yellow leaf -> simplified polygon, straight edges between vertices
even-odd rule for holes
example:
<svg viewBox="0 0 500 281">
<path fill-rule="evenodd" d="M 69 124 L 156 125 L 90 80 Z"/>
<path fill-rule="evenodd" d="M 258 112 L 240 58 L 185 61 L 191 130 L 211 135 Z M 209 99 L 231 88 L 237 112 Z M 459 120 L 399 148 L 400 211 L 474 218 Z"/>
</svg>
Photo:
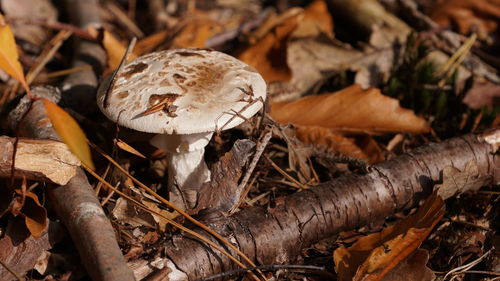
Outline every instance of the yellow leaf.
<svg viewBox="0 0 500 281">
<path fill-rule="evenodd" d="M 26 82 L 22 67 L 19 61 L 19 56 L 17 51 L 17 47 L 15 41 L 11 28 L 5 21 L 2 15 L 0 13 L 0 68 L 6 72 L 15 79 L 20 82 L 27 92 L 29 92 L 29 88 Z"/>
<path fill-rule="evenodd" d="M 115 70 L 119 65 L 121 60 L 126 52 L 127 46 L 124 44 L 110 32 L 103 28 L 102 39 L 102 44 L 106 52 L 108 58 L 107 63 L 108 63 L 108 67 L 105 73 L 109 73 Z M 89 33 L 97 39 L 100 32 L 94 27 L 91 26 L 87 29 Z M 138 56 L 134 53 L 130 53 L 129 61 L 134 59 Z"/>
<path fill-rule="evenodd" d="M 44 98 L 43 102 L 48 115 L 53 125 L 55 130 L 61 139 L 69 148 L 72 153 L 84 164 L 89 168 L 94 169 L 94 166 L 91 157 L 90 149 L 87 143 L 85 134 L 75 120 L 65 111 L 57 105 Z"/>
</svg>

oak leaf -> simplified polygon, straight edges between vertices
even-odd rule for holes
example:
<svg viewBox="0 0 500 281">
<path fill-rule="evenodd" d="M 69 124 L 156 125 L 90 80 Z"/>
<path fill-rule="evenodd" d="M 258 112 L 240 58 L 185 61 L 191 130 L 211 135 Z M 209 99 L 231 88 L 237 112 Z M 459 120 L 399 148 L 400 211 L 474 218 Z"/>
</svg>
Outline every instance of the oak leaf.
<svg viewBox="0 0 500 281">
<path fill-rule="evenodd" d="M 475 191 L 483 186 L 491 184 L 492 176 L 488 175 L 484 176 L 480 176 L 479 169 L 477 165 L 476 161 L 472 160 L 467 163 L 462 171 L 452 166 L 445 167 L 442 172 L 442 179 L 443 183 L 435 185 L 435 188 L 440 196 L 445 199 L 449 198 L 457 194 L 461 194 L 467 191 Z"/>
</svg>

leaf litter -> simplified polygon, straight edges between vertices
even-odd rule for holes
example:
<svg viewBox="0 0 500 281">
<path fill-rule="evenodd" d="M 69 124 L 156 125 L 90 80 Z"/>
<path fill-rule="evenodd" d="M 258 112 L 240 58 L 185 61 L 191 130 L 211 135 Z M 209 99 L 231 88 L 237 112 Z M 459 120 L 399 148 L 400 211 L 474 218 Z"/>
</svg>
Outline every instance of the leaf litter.
<svg viewBox="0 0 500 281">
<path fill-rule="evenodd" d="M 423 30 L 410 19 L 416 14 L 405 14 L 404 6 L 384 6 L 374 0 L 359 1 L 355 10 L 359 15 L 368 11 L 386 24 L 363 21 L 356 13 L 336 11 L 337 6 L 350 7 L 343 1 L 294 1 L 284 1 L 263 5 L 249 1 L 220 2 L 174 1 L 161 9 L 148 9 L 148 5 L 134 1 L 113 3 L 99 8 L 108 11 L 105 28 L 89 29 L 96 43 L 102 45 L 107 56 L 104 72 L 110 73 L 117 67 L 132 36 L 142 35 L 132 56 L 165 49 L 180 47 L 204 48 L 209 44 L 246 62 L 263 75 L 269 86 L 268 112 L 234 130 L 218 134 L 208 146 L 206 157 L 213 174 L 193 214 L 238 212 L 256 205 L 272 208 L 287 196 L 343 175 L 365 173 L 370 164 L 378 163 L 426 143 L 498 126 L 497 75 L 495 71 L 477 72 L 468 62 L 475 60 L 493 69 L 498 28 L 495 19 L 499 5 L 494 1 L 442 1 L 438 4 L 420 3 L 420 19 L 426 15 L 457 38 L 460 45 L 450 52 L 450 43 L 438 36 L 439 30 Z M 427 214 L 423 206 L 412 215 L 410 210 L 391 217 L 383 231 L 361 238 L 356 242 L 333 238 L 325 247 L 305 252 L 295 260 L 286 262 L 325 265 L 342 280 L 386 280 L 396 280 L 402 276 L 422 276 L 414 280 L 427 280 L 479 258 L 485 253 L 498 225 L 492 221 L 499 208 L 492 203 L 498 198 L 495 187 L 485 187 L 492 178 L 479 176 L 477 163 L 469 162 L 462 171 L 453 165 L 442 170 L 442 181 L 434 186 L 446 200 L 447 210 L 444 216 L 438 199 L 423 205 L 435 207 Z M 84 164 L 102 174 L 107 164 L 101 157 L 92 156 L 87 144 L 87 137 L 128 167 L 128 171 L 159 194 L 165 194 L 166 174 L 152 171 L 166 171 L 163 155 L 148 144 L 149 136 L 121 129 L 116 136 L 114 126 L 94 112 L 78 118 L 82 131 L 71 116 L 54 103 L 43 100 L 51 121 L 62 139 Z M 176 230 L 166 218 L 171 219 L 177 215 L 151 196 L 128 188 L 133 185 L 128 177 L 106 176 L 109 183 L 119 189 L 101 188 L 97 192 L 116 228 L 120 242 L 130 261 L 156 260 L 166 248 L 162 243 Z M 24 69 L 28 69 L 32 48 L 13 39 L 23 40 L 22 22 L 11 9 L 12 1 L 2 1 L 1 7 L 7 18 L 1 19 L 0 34 L 7 40 L 1 40 L 0 67 L 29 91 L 24 78 Z M 62 51 L 56 49 L 40 72 L 40 77 L 67 68 L 69 48 L 63 41 Z M 40 203 L 37 198 L 44 193 L 43 188 L 37 187 L 25 194 L 17 209 L 29 208 L 42 215 L 51 200 Z M 338 258 L 357 247 L 378 236 L 370 250 L 363 249 L 366 259 L 354 262 L 343 256 L 342 265 L 356 270 L 346 277 Z M 45 238 L 38 217 L 29 215 L 26 223 L 32 235 L 23 242 Z M 50 35 L 58 32 L 36 22 L 30 26 L 47 38 L 27 41 L 42 50 Z M 0 76 L 4 102 L 21 93 L 6 77 Z M 285 280 L 303 279 L 315 280 L 312 274 L 282 271 L 278 278 Z M 272 128 L 272 136 L 263 149 L 253 147 L 263 132 L 264 125 Z M 55 21 L 54 11 L 64 14 L 65 10 L 42 1 L 50 7 L 45 17 Z M 119 193 L 130 194 L 146 208 L 139 210 Z M 374 223 L 357 230 L 361 233 L 380 230 L 380 223 Z M 485 272 L 493 270 L 493 264 L 483 260 L 478 266 Z M 441 65 L 452 65 L 446 76 L 438 76 Z M 17 5 L 21 12 L 30 10 L 27 0 Z M 316 261 L 337 255 L 335 271 L 331 261 Z M 479 39 L 469 41 L 457 33 L 470 37 L 474 31 Z M 18 273 L 22 275 L 34 266 L 22 266 Z M 475 194 L 458 195 L 463 190 L 476 190 Z M 49 267 L 39 277 L 55 274 Z M 440 51 L 441 60 L 427 55 Z M 259 150 L 263 154 L 253 161 L 252 154 Z M 37 250 L 31 258 L 37 258 L 42 252 Z M 74 269 L 65 267 L 67 271 L 59 275 L 71 273 Z M 50 83 L 56 85 L 62 82 L 57 78 Z M 186 218 L 175 217 L 181 224 Z M 354 243 L 351 249 L 342 245 Z"/>
</svg>

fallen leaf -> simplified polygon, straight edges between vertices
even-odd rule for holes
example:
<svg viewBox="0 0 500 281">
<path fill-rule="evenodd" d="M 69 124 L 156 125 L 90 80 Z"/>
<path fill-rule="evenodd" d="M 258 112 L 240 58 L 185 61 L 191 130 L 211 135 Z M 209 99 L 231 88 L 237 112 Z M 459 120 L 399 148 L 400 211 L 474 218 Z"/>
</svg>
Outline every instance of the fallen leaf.
<svg viewBox="0 0 500 281">
<path fill-rule="evenodd" d="M 327 128 L 322 127 L 306 126 L 297 126 L 296 131 L 296 135 L 298 139 L 304 143 L 326 148 L 330 151 L 339 153 L 343 155 L 360 159 L 369 162 L 369 158 L 355 143 L 355 139 L 346 137 Z"/>
<path fill-rule="evenodd" d="M 57 105 L 46 99 L 42 99 L 45 108 L 48 116 L 53 124 L 55 130 L 61 139 L 68 147 L 71 152 L 84 164 L 91 169 L 95 169 L 91 157 L 91 152 L 86 140 L 86 136 L 76 121 L 65 111 Z"/>
<path fill-rule="evenodd" d="M 355 136 L 355 143 L 363 152 L 365 154 L 369 157 L 368 163 L 372 164 L 381 162 L 386 160 L 385 157 L 384 151 L 379 144 L 372 136 L 363 134 L 364 135 Z"/>
<path fill-rule="evenodd" d="M 6 24 L 2 14 L 0 14 L 0 68 L 6 72 L 15 79 L 20 82 L 27 92 L 29 92 L 29 88 L 26 82 L 22 67 L 19 61 L 19 58 L 15 41 L 10 25 Z"/>
<path fill-rule="evenodd" d="M 47 213 L 46 209 L 41 205 L 38 199 L 37 195 L 31 192 L 26 193 L 25 204 L 21 210 L 21 214 L 25 217 L 25 222 L 28 229 L 34 238 L 39 238 L 47 228 L 48 224 Z"/>
<path fill-rule="evenodd" d="M 382 279 L 384 281 L 399 281 L 403 280 L 408 281 L 431 281 L 435 279 L 435 275 L 432 270 L 427 267 L 426 265 L 429 258 L 429 254 L 427 250 L 423 249 L 417 249 L 417 250 L 401 262 Z"/>
<path fill-rule="evenodd" d="M 207 15 L 200 11 L 196 10 L 193 15 L 189 17 L 179 33 L 175 36 L 172 42 L 172 47 L 185 48 L 204 48 L 207 40 L 214 35 L 223 31 L 222 25 L 218 22 L 212 19 Z"/>
<path fill-rule="evenodd" d="M 169 223 L 169 219 L 172 220 L 178 216 L 179 215 L 177 212 L 173 211 L 171 212 L 165 209 L 162 209 L 158 207 L 159 204 L 152 202 L 148 200 L 141 200 L 142 203 L 150 209 L 158 213 L 158 214 L 154 213 L 150 213 L 150 214 L 159 227 L 160 231 L 164 232 L 166 228 Z"/>
<path fill-rule="evenodd" d="M 354 132 L 358 133 L 362 132 L 372 134 L 391 132 L 428 133 L 430 129 L 425 120 L 417 116 L 410 110 L 401 108 L 397 100 L 381 94 L 379 89 L 371 88 L 365 91 L 358 85 L 354 85 L 334 93 L 310 96 L 289 102 L 280 102 L 272 103 L 270 115 L 278 122 L 285 124 L 290 123 L 297 125 L 310 126 L 317 126 L 332 129 L 341 132 Z"/>
<path fill-rule="evenodd" d="M 488 34 L 498 29 L 500 14 L 500 1 L 496 0 L 446 0 L 442 1 L 436 1 L 429 7 L 427 12 L 432 19 L 442 26 L 455 27 L 459 33 L 466 34 L 470 32 L 474 32 L 478 33 L 479 38 L 485 39 L 488 35 Z"/>
<path fill-rule="evenodd" d="M 328 6 L 324 0 L 315 0 L 304 9 L 302 18 L 296 29 L 293 32 L 293 37 L 313 37 L 318 36 L 321 32 L 329 36 L 329 37 L 333 37 L 333 20 L 328 10 Z"/>
<path fill-rule="evenodd" d="M 479 169 L 476 162 L 474 160 L 470 160 L 466 165 L 463 171 L 461 171 L 453 166 L 449 166 L 444 168 L 442 174 L 442 179 L 443 183 L 435 185 L 435 189 L 440 196 L 445 199 L 449 198 L 457 194 L 461 194 L 467 191 L 475 191 L 483 186 L 491 184 L 492 177 L 488 175 L 484 176 L 479 176 Z"/>
<path fill-rule="evenodd" d="M 131 202 L 121 197 L 116 201 L 115 206 L 111 212 L 114 217 L 119 221 L 130 225 L 134 227 L 145 226 L 152 228 L 155 228 L 156 223 L 153 215 L 141 209 L 136 208 Z"/>
<path fill-rule="evenodd" d="M 104 73 L 110 73 L 116 69 L 119 65 L 122 59 L 126 52 L 127 47 L 110 32 L 103 28 L 102 40 L 102 44 L 106 52 L 107 56 L 107 69 Z M 92 26 L 88 26 L 88 32 L 97 39 L 99 36 L 99 30 Z M 133 52 L 130 53 L 129 61 L 134 59 L 138 56 Z"/>
<path fill-rule="evenodd" d="M 134 54 L 138 56 L 148 53 L 152 51 L 162 43 L 167 40 L 167 39 L 171 32 L 166 30 L 165 30 L 153 34 L 139 40 L 136 45 L 134 49 Z"/>
<path fill-rule="evenodd" d="M 134 148 L 129 145 L 123 141 L 119 139 L 117 139 L 116 142 L 117 146 L 121 149 L 137 156 L 145 159 L 147 158 L 141 153 Z"/>
<path fill-rule="evenodd" d="M 25 224 L 27 228 L 33 237 L 39 238 L 47 228 L 48 222 L 46 209 L 41 205 L 38 199 L 37 195 L 31 192 L 26 192 L 26 180 L 27 179 L 23 178 L 22 187 L 21 189 L 15 189 L 16 194 L 15 203 L 11 207 L 10 212 L 15 216 L 21 215 L 20 216 L 24 217 Z"/>
<path fill-rule="evenodd" d="M 480 109 L 484 107 L 492 108 L 500 106 L 500 85 L 494 84 L 488 81 L 475 81 L 471 88 L 467 92 L 464 97 L 463 102 L 471 108 L 474 109 Z"/>
<path fill-rule="evenodd" d="M 13 222 L 9 224 L 7 233 L 0 240 L 0 260 L 16 271 L 16 273 L 22 276 L 29 270 L 33 269 L 33 265 L 43 252 L 51 248 L 51 243 L 54 243 L 54 235 L 52 231 L 56 230 L 60 234 L 63 228 L 56 229 L 52 227 L 56 224 L 51 222 L 49 231 L 44 232 L 38 239 L 32 236 L 25 236 L 27 231 L 23 224 L 22 220 L 13 217 Z M 3 266 L 0 266 L 0 280 L 14 280 L 10 272 L 6 270 Z"/>
<path fill-rule="evenodd" d="M 442 217 L 444 213 L 444 201 L 435 193 L 428 198 L 415 214 L 410 216 L 394 225 L 386 228 L 378 233 L 371 234 L 360 239 L 349 248 L 341 247 L 334 252 L 334 259 L 336 271 L 339 276 L 340 280 L 355 280 L 374 281 L 381 280 L 387 273 L 419 247 Z"/>
<path fill-rule="evenodd" d="M 12 24 L 13 32 L 18 39 L 31 43 L 34 46 L 42 46 L 50 37 L 52 31 L 40 24 L 35 24 L 30 22 L 36 14 L 36 20 L 45 22 L 56 21 L 58 17 L 58 12 L 50 0 L 1 0 L 1 8 L 7 17 L 17 19 Z"/>
<path fill-rule="evenodd" d="M 291 80 L 291 71 L 287 63 L 287 48 L 288 40 L 293 31 L 297 28 L 299 20 L 302 15 L 301 13 L 296 13 L 288 17 L 282 22 L 274 27 L 256 43 L 243 50 L 238 56 L 239 59 L 256 68 L 256 69 L 264 78 L 267 82 L 286 81 Z"/>
</svg>

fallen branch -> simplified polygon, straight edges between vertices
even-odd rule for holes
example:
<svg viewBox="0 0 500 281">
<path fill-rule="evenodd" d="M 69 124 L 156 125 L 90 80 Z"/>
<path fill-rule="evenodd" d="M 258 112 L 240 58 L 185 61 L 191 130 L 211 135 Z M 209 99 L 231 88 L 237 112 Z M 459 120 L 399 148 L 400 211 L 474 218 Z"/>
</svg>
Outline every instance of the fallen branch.
<svg viewBox="0 0 500 281">
<path fill-rule="evenodd" d="M 478 189 L 482 184 L 491 184 L 498 183 L 500 179 L 500 157 L 498 150 L 500 143 L 500 129 L 481 135 L 468 135 L 451 139 L 438 144 L 428 144 L 411 152 L 371 167 L 371 172 L 364 175 L 348 175 L 295 194 L 278 201 L 277 206 L 273 208 L 254 207 L 248 208 L 230 217 L 212 213 L 208 217 L 202 218 L 202 222 L 232 241 L 250 258 L 263 265 L 288 263 L 296 257 L 304 247 L 345 230 L 354 229 L 384 218 L 399 211 L 413 207 L 420 200 L 430 194 L 435 183 L 440 181 L 442 171 L 449 166 L 462 171 L 473 171 L 467 178 L 475 179 L 475 183 L 464 188 L 458 185 L 453 193 L 449 184 L 446 195 Z M 166 255 L 161 264 L 171 270 L 163 270 L 163 276 L 168 276 L 169 280 L 191 280 L 236 268 L 228 259 L 181 232 L 166 243 Z"/>
<path fill-rule="evenodd" d="M 51 202 L 54 206 L 58 215 L 68 230 L 80 254 L 81 260 L 93 280 L 112 281 L 122 281 L 135 280 L 131 271 L 127 266 L 115 238 L 114 230 L 99 203 L 83 171 L 79 167 L 74 177 L 65 185 L 51 187 L 47 189 Z M 21 119 L 28 108 L 29 100 L 25 97 L 14 111 L 9 114 L 9 122 L 13 128 L 18 128 L 21 136 L 57 140 L 58 138 L 46 114 L 42 101 L 35 101 L 26 115 Z M 59 98 L 57 89 L 50 87 L 37 87 L 32 89 L 33 96 L 46 98 L 57 103 Z"/>
</svg>

